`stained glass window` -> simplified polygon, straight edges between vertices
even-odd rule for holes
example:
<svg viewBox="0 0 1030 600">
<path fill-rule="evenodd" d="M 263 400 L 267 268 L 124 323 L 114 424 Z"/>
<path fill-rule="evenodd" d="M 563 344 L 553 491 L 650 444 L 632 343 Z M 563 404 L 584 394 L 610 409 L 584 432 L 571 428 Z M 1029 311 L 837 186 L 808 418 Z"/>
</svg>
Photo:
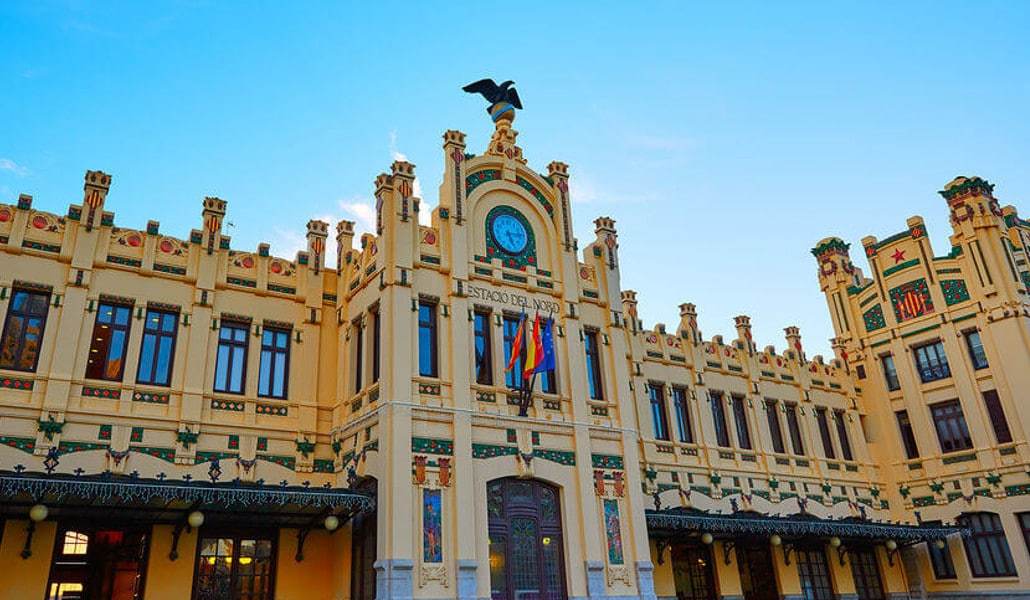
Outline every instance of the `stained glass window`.
<svg viewBox="0 0 1030 600">
<path fill-rule="evenodd" d="M 44 328 L 48 312 L 50 294 L 23 290 L 15 290 L 12 295 L 0 345 L 0 368 L 23 371 L 34 371 L 37 365 Z"/>
</svg>

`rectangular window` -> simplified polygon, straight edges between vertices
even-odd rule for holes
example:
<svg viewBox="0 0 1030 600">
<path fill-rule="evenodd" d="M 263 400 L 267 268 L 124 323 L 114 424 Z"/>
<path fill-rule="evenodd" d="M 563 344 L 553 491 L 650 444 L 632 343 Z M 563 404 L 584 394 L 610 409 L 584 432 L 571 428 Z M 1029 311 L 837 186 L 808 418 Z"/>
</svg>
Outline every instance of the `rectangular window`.
<svg viewBox="0 0 1030 600">
<path fill-rule="evenodd" d="M 732 396 L 732 405 L 735 423 L 738 446 L 743 449 L 751 449 L 751 442 L 744 402 L 744 398 L 740 396 Z"/>
<path fill-rule="evenodd" d="M 713 418 L 713 423 L 716 435 L 716 440 L 719 447 L 730 447 L 729 433 L 726 419 L 725 410 L 722 393 L 719 392 L 709 391 L 709 397 Z"/>
<path fill-rule="evenodd" d="M 793 450 L 795 455 L 805 455 L 804 446 L 797 411 L 798 409 L 796 404 L 785 404 L 787 422 Z"/>
<path fill-rule="evenodd" d="M 936 579 L 955 579 L 957 578 L 949 547 L 946 540 L 927 541 L 927 548 L 931 561 L 931 565 Z M 935 521 L 923 521 L 926 526 L 939 526 L 943 524 L 939 519 Z M 943 547 L 938 547 L 938 541 L 944 541 Z"/>
<path fill-rule="evenodd" d="M 476 311 L 473 318 L 474 332 L 475 382 L 482 385 L 492 385 L 493 380 L 491 350 L 490 313 L 485 311 Z"/>
<path fill-rule="evenodd" d="M 932 343 L 913 348 L 916 364 L 921 380 L 925 383 L 950 377 L 951 373 L 943 346 L 940 340 Z"/>
<path fill-rule="evenodd" d="M 988 390 L 981 393 L 983 397 L 994 432 L 996 439 L 999 444 L 1003 444 L 1012 442 L 1012 437 L 1000 399 L 996 390 Z"/>
<path fill-rule="evenodd" d="M 521 324 L 521 317 L 513 317 L 505 316 L 503 319 L 503 341 L 505 361 L 505 367 L 511 363 L 513 368 L 505 372 L 505 385 L 510 389 L 520 389 L 522 385 L 523 358 L 521 353 L 512 361 L 512 356 L 515 340 L 518 335 Z M 525 340 L 522 341 L 524 346 Z"/>
<path fill-rule="evenodd" d="M 438 377 L 439 373 L 438 366 L 437 304 L 432 302 L 420 301 L 418 305 L 418 328 L 419 336 L 418 340 L 419 364 L 419 375 L 426 377 Z"/>
<path fill-rule="evenodd" d="M 1024 539 L 1024 542 L 1029 552 L 1030 550 L 1030 512 L 1024 512 L 1020 513 L 1016 513 Z"/>
<path fill-rule="evenodd" d="M 15 289 L 12 294 L 0 344 L 0 368 L 21 371 L 36 371 L 44 329 L 48 313 L 50 293 Z"/>
<path fill-rule="evenodd" d="M 786 453 L 783 434 L 778 414 L 778 403 L 774 400 L 766 400 L 765 403 L 766 412 L 771 439 L 774 453 Z"/>
<path fill-rule="evenodd" d="M 552 394 L 556 394 L 557 392 L 556 376 L 555 369 L 550 369 L 539 373 L 541 389 L 544 393 Z M 543 330 L 547 327 L 552 327 L 551 335 L 551 339 L 554 340 L 553 331 L 553 323 L 548 319 L 541 319 L 541 336 L 543 336 Z M 558 359 L 555 356 L 555 361 Z"/>
<path fill-rule="evenodd" d="M 373 329 L 372 372 L 372 383 L 378 383 L 380 376 L 381 325 L 381 318 L 380 311 L 376 308 L 371 314 Z"/>
<path fill-rule="evenodd" d="M 94 325 L 86 372 L 86 378 L 120 382 L 123 376 L 127 343 L 129 334 L 131 310 L 131 306 L 101 302 L 98 307 L 96 320 Z"/>
<path fill-rule="evenodd" d="M 689 412 L 689 406 L 687 398 L 687 390 L 681 387 L 673 386 L 672 391 L 675 419 L 676 419 L 679 441 L 686 443 L 694 443 Z"/>
<path fill-rule="evenodd" d="M 138 366 L 137 383 L 159 386 L 169 386 L 172 371 L 177 331 L 178 313 L 164 310 L 148 309 L 146 316 Z"/>
<path fill-rule="evenodd" d="M 807 600 L 833 600 L 834 594 L 828 566 L 824 549 L 816 546 L 795 548 L 797 568 L 802 589 L 802 596 Z M 765 584 L 772 585 L 772 581 Z"/>
<path fill-rule="evenodd" d="M 911 424 L 907 410 L 901 410 L 896 412 L 896 417 L 902 442 L 908 459 L 915 459 L 919 457 L 919 453 L 918 448 L 914 434 L 914 430 Z"/>
<path fill-rule="evenodd" d="M 259 396 L 283 399 L 287 397 L 289 369 L 289 346 L 290 330 L 267 327 L 263 330 L 259 372 L 259 379 L 258 392 Z M 357 366 L 360 370 L 360 358 Z"/>
<path fill-rule="evenodd" d="M 930 407 L 941 449 L 945 453 L 954 452 L 973 448 L 971 437 L 966 424 L 959 400 L 954 400 L 933 405 Z"/>
<path fill-rule="evenodd" d="M 584 330 L 584 341 L 586 356 L 586 363 L 589 395 L 591 399 L 598 400 L 603 400 L 604 396 L 602 383 L 600 353 L 598 343 L 598 332 L 593 330 Z"/>
<path fill-rule="evenodd" d="M 1016 576 L 1017 572 L 1009 549 L 1000 517 L 996 513 L 981 512 L 964 514 L 959 517 L 959 523 L 968 527 L 971 535 L 963 540 L 969 565 L 974 577 L 1005 577 Z"/>
<path fill-rule="evenodd" d="M 666 441 L 670 439 L 665 407 L 664 386 L 661 384 L 649 383 L 647 387 L 650 400 L 650 405 L 655 439 Z"/>
<path fill-rule="evenodd" d="M 228 393 L 243 394 L 245 378 L 249 328 L 247 324 L 228 322 L 223 321 L 219 333 L 219 339 L 216 360 L 214 391 Z"/>
<path fill-rule="evenodd" d="M 852 549 L 850 553 L 850 560 L 853 579 L 859 600 L 884 600 L 885 596 L 874 547 L 861 546 Z"/>
<path fill-rule="evenodd" d="M 271 536 L 264 538 L 252 536 L 228 536 L 222 537 L 201 537 L 194 574 L 193 600 L 221 598 L 256 600 L 272 600 L 274 591 L 274 542 Z"/>
<path fill-rule="evenodd" d="M 75 600 L 87 598 L 137 599 L 145 596 L 144 584 L 149 542 L 149 530 L 140 528 L 124 529 L 103 529 L 87 526 L 71 529 L 59 528 L 50 564 L 49 580 L 45 598 L 49 600 Z"/>
<path fill-rule="evenodd" d="M 841 449 L 843 459 L 848 461 L 853 460 L 853 454 L 847 430 L 846 413 L 842 410 L 834 410 L 834 418 Z"/>
<path fill-rule="evenodd" d="M 836 457 L 828 423 L 827 408 L 816 408 L 816 414 L 817 422 L 824 452 L 824 456 L 828 459 L 835 459 Z"/>
<path fill-rule="evenodd" d="M 888 354 L 881 357 L 881 362 L 883 369 L 886 384 L 889 391 L 896 391 L 900 389 L 900 384 L 893 356 Z"/>
<path fill-rule="evenodd" d="M 965 334 L 965 340 L 972 364 L 975 370 L 983 369 L 989 367 L 988 363 L 979 332 L 975 330 L 971 330 Z"/>
<path fill-rule="evenodd" d="M 364 342 L 364 329 L 359 318 L 354 324 L 355 333 L 354 346 L 354 393 L 360 392 L 363 386 L 363 370 L 364 366 L 363 362 Z"/>
</svg>

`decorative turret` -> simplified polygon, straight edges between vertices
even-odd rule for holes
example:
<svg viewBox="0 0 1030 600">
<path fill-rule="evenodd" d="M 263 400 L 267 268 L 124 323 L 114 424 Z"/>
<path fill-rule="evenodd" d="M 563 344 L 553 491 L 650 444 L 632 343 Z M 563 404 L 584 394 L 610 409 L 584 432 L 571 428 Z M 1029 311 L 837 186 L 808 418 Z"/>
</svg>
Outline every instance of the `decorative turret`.
<svg viewBox="0 0 1030 600">
<path fill-rule="evenodd" d="M 632 324 L 631 330 L 635 331 L 639 328 L 638 321 L 638 304 L 636 291 L 631 290 L 622 290 L 620 295 L 622 303 L 622 308 L 627 320 Z"/>
<path fill-rule="evenodd" d="M 572 233 L 570 207 L 568 165 L 562 162 L 556 161 L 552 161 L 548 166 L 548 179 L 552 181 L 560 200 L 560 204 L 562 223 L 562 241 L 564 250 L 568 252 L 574 250 L 574 242 Z"/>
<path fill-rule="evenodd" d="M 697 325 L 697 315 L 696 306 L 691 303 L 684 303 L 679 305 L 680 322 L 679 329 L 681 333 L 685 332 L 693 344 L 697 344 L 700 340 L 700 332 Z"/>
<path fill-rule="evenodd" d="M 339 272 L 343 267 L 343 257 L 347 251 L 352 250 L 355 221 L 342 220 L 337 223 L 336 231 L 337 253 L 337 265 L 336 267 Z"/>
<path fill-rule="evenodd" d="M 203 202 L 203 209 L 202 213 L 203 223 L 203 227 L 204 245 L 208 254 L 212 254 L 217 246 L 221 232 L 227 205 L 226 201 L 216 197 L 206 197 Z"/>
<path fill-rule="evenodd" d="M 87 232 L 92 231 L 93 227 L 100 219 L 103 213 L 103 206 L 110 188 L 112 176 L 101 171 L 86 171 L 85 177 L 84 188 L 83 210 L 86 212 L 84 220 Z"/>
<path fill-rule="evenodd" d="M 811 251 L 819 266 L 819 277 L 820 287 L 826 295 L 835 330 L 838 336 L 852 332 L 853 319 L 850 314 L 848 303 L 847 288 L 860 282 L 857 269 L 852 264 L 849 253 L 849 245 L 839 238 L 831 237 L 821 240 Z"/>
<path fill-rule="evenodd" d="M 752 335 L 752 330 L 749 316 L 743 315 L 734 316 L 735 327 L 737 332 L 737 340 L 743 343 L 750 353 L 755 350 Z"/>
<path fill-rule="evenodd" d="M 618 243 L 617 232 L 615 228 L 615 221 L 608 217 L 600 217 L 594 221 L 595 227 L 595 233 L 597 241 L 597 247 L 603 247 L 607 255 L 606 262 L 608 268 L 613 270 L 618 267 Z"/>
<path fill-rule="evenodd" d="M 994 185 L 979 177 L 970 177 L 960 176 L 945 185 L 944 189 L 938 192 L 948 203 L 951 213 L 950 221 L 957 230 L 964 222 L 971 221 L 978 216 L 986 217 L 990 215 L 1002 218 L 1002 212 L 998 202 L 993 195 Z"/>
<path fill-rule="evenodd" d="M 443 148 L 445 156 L 445 170 L 444 179 L 441 185 L 439 203 L 441 210 L 452 211 L 451 215 L 456 225 L 461 225 L 465 218 L 464 211 L 465 189 L 463 164 L 465 160 L 466 138 L 465 134 L 456 130 L 448 130 L 443 135 Z"/>
<path fill-rule="evenodd" d="M 784 330 L 788 349 L 796 353 L 798 360 L 805 363 L 806 358 L 804 352 L 799 327 L 795 326 L 788 326 Z"/>
<path fill-rule="evenodd" d="M 307 251 L 310 257 L 310 263 L 313 267 L 315 275 L 319 273 L 323 267 L 328 228 L 328 223 L 320 220 L 309 220 L 307 227 L 307 232 L 306 236 L 307 244 Z"/>
</svg>

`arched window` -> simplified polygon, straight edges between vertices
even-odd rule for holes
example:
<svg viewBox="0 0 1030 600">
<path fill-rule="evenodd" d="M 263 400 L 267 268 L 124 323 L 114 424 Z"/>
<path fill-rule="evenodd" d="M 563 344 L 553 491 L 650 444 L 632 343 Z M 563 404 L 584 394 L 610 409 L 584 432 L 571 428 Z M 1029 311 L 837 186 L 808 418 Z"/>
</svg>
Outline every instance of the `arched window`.
<svg viewBox="0 0 1030 600">
<path fill-rule="evenodd" d="M 966 513 L 959 517 L 959 522 L 970 529 L 971 535 L 964 540 L 967 558 L 974 577 L 1003 577 L 1016 576 L 1017 572 L 1009 549 L 1000 517 L 996 513 L 979 512 L 977 513 Z"/>
</svg>

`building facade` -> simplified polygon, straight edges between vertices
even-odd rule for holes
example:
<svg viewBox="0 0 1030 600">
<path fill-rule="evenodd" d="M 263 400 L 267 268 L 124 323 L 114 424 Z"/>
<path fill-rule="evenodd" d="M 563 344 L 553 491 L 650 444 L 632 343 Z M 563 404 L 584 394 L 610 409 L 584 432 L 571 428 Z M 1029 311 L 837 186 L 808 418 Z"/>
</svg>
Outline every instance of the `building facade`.
<svg viewBox="0 0 1030 600">
<path fill-rule="evenodd" d="M 204 198 L 200 228 L 179 239 L 155 222 L 134 230 L 115 225 L 110 174 L 87 171 L 82 202 L 61 215 L 38 210 L 30 196 L 0 208 L 0 502 L 2 518 L 0 598 L 231 599 L 522 598 L 900 598 L 1029 590 L 1030 572 L 1021 493 L 1030 488 L 1020 394 L 1030 376 L 1026 262 L 1030 228 L 1011 208 L 1000 210 L 983 180 L 956 180 L 945 189 L 956 227 L 951 255 L 934 259 L 920 220 L 885 241 L 863 240 L 875 279 L 864 279 L 839 239 L 827 239 L 814 250 L 836 330 L 834 359 L 806 356 L 798 328 L 786 328 L 785 351 L 755 345 L 747 316 L 736 317 L 734 339 L 701 336 L 693 304 L 680 305 L 678 325 L 646 328 L 637 315 L 637 295 L 620 284 L 619 237 L 613 219 L 600 218 L 583 248 L 572 232 L 568 166 L 554 160 L 542 175 L 529 167 L 512 126 L 515 111 L 494 111 L 495 130 L 486 152 L 471 154 L 460 131 L 443 134 L 444 176 L 429 225 L 421 225 L 412 164 L 400 161 L 375 179 L 376 231 L 355 238 L 353 222 L 336 224 L 337 255 L 326 256 L 329 223 L 309 221 L 306 249 L 292 258 L 273 257 L 266 243 L 253 250 L 235 249 L 223 226 L 228 204 L 217 198 Z M 539 317 L 554 339 L 556 367 L 523 382 L 517 340 L 522 320 Z"/>
</svg>

